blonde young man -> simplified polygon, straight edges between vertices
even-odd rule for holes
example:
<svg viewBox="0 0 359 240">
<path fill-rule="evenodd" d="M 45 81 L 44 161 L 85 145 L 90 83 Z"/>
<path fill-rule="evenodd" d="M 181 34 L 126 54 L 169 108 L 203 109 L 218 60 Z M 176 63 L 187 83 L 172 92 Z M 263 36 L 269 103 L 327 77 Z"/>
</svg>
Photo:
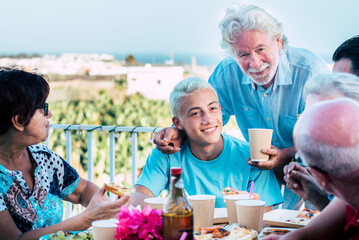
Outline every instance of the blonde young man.
<svg viewBox="0 0 359 240">
<path fill-rule="evenodd" d="M 131 205 L 143 204 L 143 198 L 158 196 L 162 190 L 168 190 L 170 182 L 170 167 L 180 167 L 184 170 L 182 175 L 185 189 L 189 195 L 202 194 L 209 194 L 216 195 L 216 207 L 226 207 L 223 199 L 222 188 L 231 187 L 240 190 L 249 191 L 251 182 L 254 181 L 254 190 L 266 204 L 267 210 L 272 209 L 272 205 L 280 204 L 283 200 L 273 170 L 262 170 L 246 164 L 249 157 L 249 147 L 248 143 L 222 133 L 222 117 L 221 106 L 214 88 L 207 82 L 197 77 L 189 77 L 176 85 L 170 96 L 170 105 L 173 116 L 172 120 L 175 127 L 180 130 L 184 131 L 187 137 L 179 152 L 170 155 L 162 153 L 156 147 L 148 158 L 142 174 L 135 185 L 136 192 L 131 199 Z"/>
</svg>

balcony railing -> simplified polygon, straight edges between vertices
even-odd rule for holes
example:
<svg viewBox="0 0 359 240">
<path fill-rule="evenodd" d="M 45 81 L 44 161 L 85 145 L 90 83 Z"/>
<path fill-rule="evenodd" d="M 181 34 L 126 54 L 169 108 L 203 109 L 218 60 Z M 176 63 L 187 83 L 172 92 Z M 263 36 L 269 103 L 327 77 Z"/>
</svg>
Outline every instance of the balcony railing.
<svg viewBox="0 0 359 240">
<path fill-rule="evenodd" d="M 131 134 L 131 142 L 132 164 L 132 185 L 136 182 L 137 178 L 137 158 L 138 144 L 137 140 L 138 134 L 143 132 L 152 133 L 153 135 L 162 129 L 161 127 L 142 127 L 120 126 L 111 126 L 89 125 L 63 124 L 50 124 L 50 130 L 49 135 L 45 143 L 47 147 L 51 148 L 50 143 L 50 139 L 51 133 L 53 129 L 62 129 L 65 131 L 66 139 L 66 154 L 65 158 L 67 162 L 71 165 L 72 141 L 71 135 L 72 131 L 87 131 L 87 142 L 88 172 L 88 180 L 93 182 L 94 174 L 94 167 L 93 158 L 94 154 L 93 139 L 93 131 L 108 132 L 109 134 L 109 168 L 110 182 L 114 182 L 115 176 L 115 134 L 127 132 Z M 67 201 L 66 210 L 66 218 L 70 217 L 72 214 L 72 205 Z M 110 198 L 114 199 L 115 196 L 111 194 Z"/>
<path fill-rule="evenodd" d="M 109 132 L 109 146 L 110 176 L 110 181 L 114 181 L 115 173 L 115 158 L 114 154 L 115 134 L 118 133 L 128 132 L 131 134 L 132 144 L 132 184 L 136 183 L 137 177 L 137 151 L 138 147 L 137 138 L 138 133 L 143 132 L 147 132 L 155 134 L 163 128 L 159 127 L 142 127 L 120 126 L 111 126 L 89 125 L 62 124 L 61 124 L 51 124 L 49 136 L 45 143 L 47 147 L 51 148 L 49 140 L 50 140 L 51 132 L 52 129 L 64 129 L 66 136 L 66 160 L 71 166 L 71 156 L 72 148 L 71 131 L 87 131 L 88 163 L 88 180 L 93 181 L 93 131 Z"/>
</svg>

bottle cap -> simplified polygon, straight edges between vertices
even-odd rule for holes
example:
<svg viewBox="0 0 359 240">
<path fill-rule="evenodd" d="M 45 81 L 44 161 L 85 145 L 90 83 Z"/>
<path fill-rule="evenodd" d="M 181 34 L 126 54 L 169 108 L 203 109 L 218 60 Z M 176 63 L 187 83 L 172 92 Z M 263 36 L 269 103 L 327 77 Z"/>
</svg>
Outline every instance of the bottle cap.
<svg viewBox="0 0 359 240">
<path fill-rule="evenodd" d="M 179 167 L 175 167 L 170 169 L 171 175 L 181 175 L 182 173 L 182 169 Z"/>
</svg>

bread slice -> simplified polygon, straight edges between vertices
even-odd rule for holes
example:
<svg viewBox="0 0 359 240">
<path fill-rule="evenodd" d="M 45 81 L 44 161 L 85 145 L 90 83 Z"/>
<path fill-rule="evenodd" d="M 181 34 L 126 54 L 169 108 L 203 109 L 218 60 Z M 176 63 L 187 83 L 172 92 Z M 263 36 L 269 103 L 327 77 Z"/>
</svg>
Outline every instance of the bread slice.
<svg viewBox="0 0 359 240">
<path fill-rule="evenodd" d="M 135 189 L 132 189 L 126 188 L 114 183 L 105 183 L 104 185 L 104 189 L 107 191 L 111 192 L 121 197 L 122 197 L 128 194 L 133 194 L 135 191 Z"/>
</svg>

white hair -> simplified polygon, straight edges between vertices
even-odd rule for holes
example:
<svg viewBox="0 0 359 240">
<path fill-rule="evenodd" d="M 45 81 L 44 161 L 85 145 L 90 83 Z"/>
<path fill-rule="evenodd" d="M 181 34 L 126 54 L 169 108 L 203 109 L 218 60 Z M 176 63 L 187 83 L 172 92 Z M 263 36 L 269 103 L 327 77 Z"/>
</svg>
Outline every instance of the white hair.
<svg viewBox="0 0 359 240">
<path fill-rule="evenodd" d="M 199 90 L 204 89 L 208 89 L 213 91 L 217 95 L 215 90 L 212 85 L 205 81 L 199 77 L 193 76 L 191 76 L 179 82 L 174 88 L 170 95 L 169 102 L 170 108 L 173 116 L 177 117 L 181 120 L 181 116 L 180 112 L 181 110 L 180 99 L 182 98 L 190 95 Z"/>
<path fill-rule="evenodd" d="M 222 38 L 221 44 L 222 48 L 226 50 L 229 55 L 233 55 L 233 44 L 236 43 L 238 38 L 244 30 L 245 31 L 258 30 L 266 33 L 274 39 L 278 33 L 282 40 L 282 45 L 285 49 L 288 41 L 287 38 L 283 33 L 282 24 L 275 18 L 268 13 L 263 9 L 259 7 L 252 5 L 238 4 L 234 4 L 227 8 L 225 16 L 219 25 L 221 30 Z"/>
<path fill-rule="evenodd" d="M 336 73 L 323 73 L 314 75 L 308 79 L 304 87 L 304 97 L 307 97 L 308 94 L 323 95 L 330 95 L 338 91 L 343 94 L 344 97 L 347 97 L 359 103 L 359 77 L 352 74 L 335 72 Z"/>
<path fill-rule="evenodd" d="M 359 167 L 359 144 L 353 147 L 339 147 L 321 143 L 309 137 L 310 136 L 301 135 L 296 138 L 296 146 L 300 155 L 305 163 L 309 162 L 309 166 L 314 166 L 326 172 L 332 176 L 341 178 L 351 176 L 351 173 L 358 171 Z M 352 134 L 358 134 L 357 132 Z"/>
</svg>

